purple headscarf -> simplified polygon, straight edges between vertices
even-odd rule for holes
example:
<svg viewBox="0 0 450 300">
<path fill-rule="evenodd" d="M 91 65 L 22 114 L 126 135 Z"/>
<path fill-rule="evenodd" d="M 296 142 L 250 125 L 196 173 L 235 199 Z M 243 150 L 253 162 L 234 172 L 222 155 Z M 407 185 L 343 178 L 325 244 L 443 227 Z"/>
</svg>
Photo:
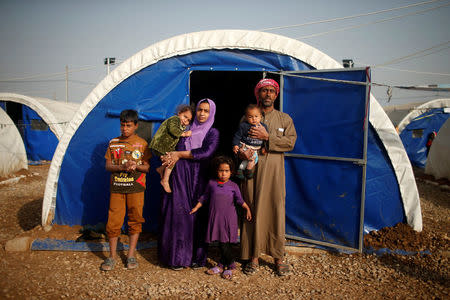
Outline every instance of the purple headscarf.
<svg viewBox="0 0 450 300">
<path fill-rule="evenodd" d="M 215 115 L 216 109 L 216 104 L 210 99 L 207 98 L 200 100 L 197 104 L 195 112 L 196 113 L 198 109 L 199 105 L 204 102 L 208 102 L 210 107 L 210 113 L 208 119 L 203 123 L 198 122 L 196 115 L 194 117 L 194 121 L 190 129 L 192 131 L 192 135 L 190 137 L 186 138 L 185 142 L 186 150 L 190 150 L 200 148 L 207 133 L 212 126 L 214 122 Z"/>
</svg>

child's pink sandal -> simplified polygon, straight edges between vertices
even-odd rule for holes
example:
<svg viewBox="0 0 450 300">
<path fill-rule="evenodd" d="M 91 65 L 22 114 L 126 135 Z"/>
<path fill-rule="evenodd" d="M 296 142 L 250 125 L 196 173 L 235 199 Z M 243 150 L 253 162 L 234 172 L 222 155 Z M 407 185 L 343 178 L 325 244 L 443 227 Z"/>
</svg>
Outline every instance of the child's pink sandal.
<svg viewBox="0 0 450 300">
<path fill-rule="evenodd" d="M 210 275 L 214 275 L 221 274 L 223 271 L 223 269 L 218 266 L 214 266 L 216 267 L 211 268 L 206 271 L 206 274 Z"/>
<path fill-rule="evenodd" d="M 228 280 L 232 280 L 233 275 L 233 271 L 230 269 L 228 269 L 224 271 L 221 275 L 221 277 Z"/>
</svg>

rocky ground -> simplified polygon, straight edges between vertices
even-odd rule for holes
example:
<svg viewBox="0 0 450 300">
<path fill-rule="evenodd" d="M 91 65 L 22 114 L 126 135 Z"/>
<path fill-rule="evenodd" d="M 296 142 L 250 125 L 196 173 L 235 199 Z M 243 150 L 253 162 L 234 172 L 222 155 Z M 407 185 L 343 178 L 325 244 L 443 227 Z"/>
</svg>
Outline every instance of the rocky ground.
<svg viewBox="0 0 450 300">
<path fill-rule="evenodd" d="M 99 266 L 106 254 L 101 252 L 74 252 L 40 251 L 9 252 L 5 250 L 6 242 L 18 237 L 43 237 L 72 238 L 77 236 L 79 228 L 55 227 L 49 232 L 45 232 L 40 225 L 41 207 L 48 165 L 30 167 L 30 171 L 23 171 L 17 175 L 23 175 L 19 181 L 1 185 L 5 178 L 0 179 L 0 299 L 179 299 L 183 298 L 240 299 L 263 299 L 267 298 L 288 299 L 449 299 L 450 287 L 449 247 L 450 213 L 450 191 L 441 188 L 442 182 L 434 183 L 419 173 L 417 181 L 421 199 L 424 229 L 421 233 L 414 232 L 409 227 L 400 225 L 364 236 L 366 247 L 400 249 L 410 251 L 431 251 L 429 255 L 404 255 L 342 254 L 306 248 L 292 248 L 287 258 L 293 270 L 291 275 L 280 278 L 274 274 L 272 261 L 267 257 L 262 257 L 260 271 L 252 276 L 245 276 L 239 268 L 231 282 L 216 276 L 209 276 L 204 273 L 205 269 L 173 271 L 158 265 L 155 249 L 139 251 L 138 258 L 140 265 L 138 269 L 130 271 L 124 268 L 123 263 L 118 264 L 114 270 L 107 273 L 99 271 Z M 214 248 L 211 254 L 211 264 L 217 259 L 218 253 Z"/>
</svg>

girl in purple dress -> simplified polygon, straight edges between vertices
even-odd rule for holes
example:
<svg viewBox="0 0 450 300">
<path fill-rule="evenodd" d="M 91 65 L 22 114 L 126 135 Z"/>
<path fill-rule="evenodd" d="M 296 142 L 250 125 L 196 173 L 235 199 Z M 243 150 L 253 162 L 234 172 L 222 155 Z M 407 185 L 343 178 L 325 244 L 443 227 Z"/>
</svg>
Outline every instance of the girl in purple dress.
<svg viewBox="0 0 450 300">
<path fill-rule="evenodd" d="M 217 177 L 215 180 L 210 180 L 203 195 L 198 199 L 198 203 L 189 213 L 194 214 L 204 203 L 209 202 L 209 213 L 207 230 L 205 243 L 219 242 L 221 257 L 218 265 L 205 272 L 210 275 L 221 274 L 224 279 L 231 279 L 235 267 L 234 258 L 232 254 L 232 244 L 238 242 L 238 225 L 235 204 L 242 206 L 246 211 L 246 220 L 251 221 L 251 212 L 249 207 L 243 200 L 239 188 L 237 184 L 229 180 L 233 170 L 233 160 L 228 157 L 220 156 L 215 158 L 213 164 L 215 168 Z"/>
</svg>

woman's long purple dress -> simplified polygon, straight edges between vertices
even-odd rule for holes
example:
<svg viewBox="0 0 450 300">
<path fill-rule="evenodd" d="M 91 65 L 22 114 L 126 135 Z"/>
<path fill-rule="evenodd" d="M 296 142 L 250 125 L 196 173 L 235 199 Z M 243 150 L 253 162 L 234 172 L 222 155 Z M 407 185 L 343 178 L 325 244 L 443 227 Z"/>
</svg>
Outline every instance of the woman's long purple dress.
<svg viewBox="0 0 450 300">
<path fill-rule="evenodd" d="M 194 159 L 180 159 L 176 164 L 171 175 L 171 185 L 172 193 L 168 194 L 164 194 L 161 206 L 159 238 L 158 243 L 158 255 L 161 262 L 166 265 L 171 266 L 189 266 L 195 263 L 201 265 L 205 265 L 206 261 L 206 245 L 204 241 L 208 222 L 207 217 L 208 209 L 203 209 L 201 213 L 197 213 L 192 215 L 188 214 L 198 201 L 204 190 L 208 181 L 208 168 L 210 160 L 218 147 L 219 141 L 219 132 L 214 128 L 210 128 L 203 141 L 201 148 L 191 150 Z M 181 138 L 177 146 L 176 151 L 185 151 L 185 138 Z"/>
</svg>

